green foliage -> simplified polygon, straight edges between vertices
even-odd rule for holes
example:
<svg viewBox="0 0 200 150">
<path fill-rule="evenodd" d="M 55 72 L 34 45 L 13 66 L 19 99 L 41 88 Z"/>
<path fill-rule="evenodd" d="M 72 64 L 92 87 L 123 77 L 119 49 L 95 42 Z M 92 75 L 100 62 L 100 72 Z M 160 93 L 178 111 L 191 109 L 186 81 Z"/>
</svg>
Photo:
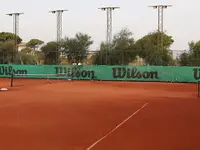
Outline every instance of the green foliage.
<svg viewBox="0 0 200 150">
<path fill-rule="evenodd" d="M 27 47 L 32 48 L 35 50 L 37 48 L 45 42 L 38 39 L 31 39 L 26 45 Z"/>
<path fill-rule="evenodd" d="M 135 41 L 133 37 L 132 36 L 133 34 L 129 30 L 125 28 L 126 29 L 122 29 L 119 33 L 114 36 L 113 41 L 113 48 L 112 52 L 114 56 L 113 60 L 111 64 L 123 65 L 127 65 L 128 63 L 133 61 L 134 59 L 135 61 L 136 54 L 137 56 Z M 120 60 L 122 61 L 119 61 Z"/>
<path fill-rule="evenodd" d="M 12 55 L 13 53 L 13 57 L 14 55 L 15 57 L 17 52 L 16 49 L 14 49 L 14 45 L 13 41 L 3 41 L 5 42 L 0 42 L 0 63 L 3 64 L 7 64 L 11 63 Z"/>
<path fill-rule="evenodd" d="M 45 59 L 45 56 L 43 52 L 39 51 L 37 51 L 36 53 L 35 51 L 34 57 L 38 65 L 39 64 L 40 64 L 41 61 Z"/>
<path fill-rule="evenodd" d="M 120 32 L 115 35 L 111 44 L 104 43 L 102 42 L 100 46 L 100 50 L 97 53 L 94 59 L 94 63 L 97 64 L 101 64 L 118 65 L 123 65 L 127 64 L 135 59 L 136 55 L 137 55 L 136 51 L 136 47 L 134 39 L 132 36 L 132 32 L 131 32 L 127 29 L 122 29 Z"/>
<path fill-rule="evenodd" d="M 62 50 L 63 48 L 63 53 L 66 54 L 66 55 L 68 59 L 69 63 L 77 62 L 81 62 L 87 57 L 86 54 L 88 52 L 89 48 L 93 43 L 93 41 L 92 41 L 90 36 L 86 34 L 80 33 L 78 33 L 74 36 L 76 37 L 70 38 L 66 38 L 62 40 L 61 44 Z"/>
<path fill-rule="evenodd" d="M 15 63 L 18 64 L 29 64 L 31 65 L 40 64 L 40 60 L 44 59 L 43 57 L 43 53 L 41 52 L 37 52 L 33 53 L 32 54 L 33 50 L 29 48 L 25 48 L 20 51 L 22 52 L 18 52 L 15 59 Z"/>
<path fill-rule="evenodd" d="M 191 57 L 189 53 L 183 52 L 185 53 L 182 53 L 179 59 L 180 59 L 180 65 L 183 66 L 190 66 L 191 64 Z"/>
<path fill-rule="evenodd" d="M 94 63 L 97 64 L 121 65 L 126 65 L 131 62 L 133 62 L 136 58 L 136 56 L 143 58 L 146 63 L 146 64 L 153 65 L 167 65 L 174 64 L 174 60 L 173 60 L 171 51 L 169 49 L 171 45 L 172 45 L 174 41 L 171 36 L 169 36 L 165 34 L 163 34 L 163 42 L 164 40 L 163 47 L 164 47 L 162 52 L 160 49 L 157 49 L 157 39 L 159 35 L 160 37 L 162 33 L 158 32 L 151 33 L 147 35 L 135 42 L 134 38 L 132 37 L 132 33 L 127 29 L 122 29 L 119 33 L 115 35 L 111 44 L 109 45 L 105 43 L 101 43 L 100 49 L 101 50 L 97 52 L 95 59 L 94 57 Z M 106 62 L 106 58 L 108 59 Z"/>
<path fill-rule="evenodd" d="M 172 55 L 169 49 L 171 45 L 172 45 L 174 41 L 171 36 L 169 36 L 165 34 L 158 32 L 153 32 L 155 33 L 151 33 L 138 40 L 136 43 L 136 47 L 138 52 L 138 55 L 144 59 L 147 64 L 152 65 L 169 65 L 173 60 Z M 160 35 L 163 34 L 163 51 L 162 51 L 156 47 L 158 47 L 157 42 L 158 36 L 162 36 Z"/>
<path fill-rule="evenodd" d="M 92 63 L 95 64 L 102 65 L 107 64 L 106 59 L 106 53 L 108 58 L 108 54 L 107 50 L 109 46 L 112 46 L 105 43 L 103 41 L 100 46 L 100 50 L 98 51 L 97 52 L 97 53 L 92 56 Z"/>
<path fill-rule="evenodd" d="M 26 53 L 27 53 L 27 54 L 32 52 L 33 50 L 32 49 L 27 47 L 27 48 L 22 49 L 21 52 Z"/>
<path fill-rule="evenodd" d="M 61 54 L 58 52 L 57 53 L 57 49 L 58 43 L 56 42 L 49 42 L 41 48 L 42 51 L 44 55 L 44 64 L 57 64 L 57 56 Z"/>
<path fill-rule="evenodd" d="M 81 62 L 87 57 L 86 53 L 88 52 L 90 45 L 94 42 L 90 39 L 92 38 L 86 34 L 78 33 L 72 38 L 64 38 L 60 43 L 54 42 L 50 42 L 43 46 L 41 49 L 44 55 L 44 63 L 47 64 L 55 64 L 60 63 L 61 59 L 60 57 L 61 51 L 57 51 L 62 49 L 62 53 L 66 55 L 69 63 L 76 62 Z M 60 58 L 59 59 L 59 60 L 56 59 Z"/>
<path fill-rule="evenodd" d="M 13 55 L 14 61 L 15 59 L 17 52 L 15 45 L 15 35 L 13 33 L 5 32 L 0 32 L 0 63 L 3 64 L 7 64 L 11 63 L 12 57 Z M 22 40 L 18 35 L 17 38 L 17 44 L 20 44 Z M 12 62 L 14 63 L 16 62 Z"/>
<path fill-rule="evenodd" d="M 193 41 L 188 43 L 189 48 L 189 52 L 187 53 L 182 53 L 179 59 L 180 59 L 180 65 L 185 66 L 199 66 L 200 64 L 200 41 L 195 42 Z"/>
<path fill-rule="evenodd" d="M 29 54 L 22 52 L 18 52 L 16 56 L 16 62 L 14 63 L 19 64 L 26 64 L 27 65 L 28 64 L 33 65 L 37 64 L 37 60 L 35 56 L 36 55 Z"/>
<path fill-rule="evenodd" d="M 3 42 L 10 41 L 14 41 L 15 37 L 15 34 L 8 32 L 0 32 L 0 41 Z M 17 37 L 17 44 L 19 44 L 23 41 L 22 40 L 18 35 Z"/>
<path fill-rule="evenodd" d="M 189 43 L 189 53 L 182 54 L 178 61 L 173 60 L 170 48 L 174 41 L 172 37 L 166 34 L 162 33 L 158 32 L 154 32 L 146 35 L 140 39 L 136 41 L 135 40 L 131 31 L 124 27 L 119 33 L 115 34 L 111 43 L 110 44 L 102 42 L 100 46 L 100 50 L 89 59 L 90 63 L 96 64 L 109 65 L 127 65 L 132 62 L 136 60 L 136 56 L 138 56 L 144 60 L 147 65 L 173 65 L 179 61 L 181 65 L 200 65 L 200 41 L 196 42 L 193 41 Z M 61 52 L 68 58 L 66 62 L 73 63 L 83 62 L 87 57 L 89 49 L 93 42 L 90 36 L 82 33 L 78 33 L 72 38 L 67 37 L 63 39 L 60 43 L 54 42 L 50 42 L 41 47 L 42 52 L 35 52 L 36 48 L 40 47 L 44 42 L 38 39 L 32 39 L 26 44 L 27 48 L 25 48 L 20 52 L 18 54 L 16 48 L 15 50 L 14 41 L 15 35 L 11 33 L 7 32 L 0 32 L 0 63 L 11 63 L 12 53 L 16 61 L 13 63 L 28 64 L 39 64 L 40 60 L 44 58 L 44 64 L 58 64 L 61 60 L 60 56 Z M 163 51 L 159 49 L 157 44 L 158 36 L 162 36 L 160 35 L 163 34 L 164 46 Z M 19 37 L 17 37 L 17 44 L 21 43 L 22 39 Z"/>
</svg>

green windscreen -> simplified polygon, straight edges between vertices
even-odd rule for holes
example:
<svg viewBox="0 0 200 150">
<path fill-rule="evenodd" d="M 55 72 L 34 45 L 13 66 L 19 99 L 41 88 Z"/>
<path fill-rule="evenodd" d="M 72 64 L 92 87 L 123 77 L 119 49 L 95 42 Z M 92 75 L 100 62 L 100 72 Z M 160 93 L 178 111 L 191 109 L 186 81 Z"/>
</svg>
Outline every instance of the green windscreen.
<svg viewBox="0 0 200 150">
<path fill-rule="evenodd" d="M 200 67 L 187 67 L 165 66 L 114 66 L 92 65 L 82 65 L 78 66 L 68 65 L 0 65 L 0 77 L 11 77 L 11 74 L 15 74 L 21 78 L 43 78 L 39 75 L 52 74 L 65 74 L 61 76 L 52 76 L 53 78 L 70 79 L 72 78 L 76 80 L 90 80 L 92 79 L 117 81 L 121 80 L 128 81 L 158 81 L 181 82 L 198 82 L 200 79 Z"/>
</svg>

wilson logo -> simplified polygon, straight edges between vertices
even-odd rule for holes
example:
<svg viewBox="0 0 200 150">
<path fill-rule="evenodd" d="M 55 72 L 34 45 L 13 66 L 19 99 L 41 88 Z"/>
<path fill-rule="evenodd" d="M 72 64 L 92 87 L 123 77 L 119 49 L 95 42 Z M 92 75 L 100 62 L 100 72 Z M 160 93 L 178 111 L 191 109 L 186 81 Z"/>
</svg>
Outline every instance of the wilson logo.
<svg viewBox="0 0 200 150">
<path fill-rule="evenodd" d="M 158 79 L 158 72 L 156 71 L 145 71 L 143 72 L 139 70 L 136 68 L 113 68 L 113 77 L 116 78 L 126 78 L 141 79 Z"/>
<path fill-rule="evenodd" d="M 28 73 L 29 72 L 25 69 L 19 70 L 21 69 L 13 69 L 13 67 L 11 66 L 0 66 L 0 75 L 7 75 L 18 74 L 22 74 L 23 75 Z"/>
</svg>

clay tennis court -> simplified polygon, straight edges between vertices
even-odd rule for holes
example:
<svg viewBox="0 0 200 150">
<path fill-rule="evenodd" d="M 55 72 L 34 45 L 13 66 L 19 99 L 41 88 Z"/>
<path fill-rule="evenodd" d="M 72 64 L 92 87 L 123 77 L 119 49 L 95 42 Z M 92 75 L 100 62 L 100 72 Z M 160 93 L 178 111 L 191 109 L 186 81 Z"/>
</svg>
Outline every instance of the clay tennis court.
<svg viewBox="0 0 200 150">
<path fill-rule="evenodd" d="M 13 81 L 16 86 L 4 92 L 0 91 L 0 149 L 3 150 L 196 150 L 200 149 L 200 101 L 197 97 L 197 84 L 156 83 L 134 82 L 118 82 L 88 81 L 53 81 L 48 84 L 46 80 L 22 79 Z M 0 87 L 9 87 L 10 83 L 10 79 L 0 79 Z"/>
</svg>

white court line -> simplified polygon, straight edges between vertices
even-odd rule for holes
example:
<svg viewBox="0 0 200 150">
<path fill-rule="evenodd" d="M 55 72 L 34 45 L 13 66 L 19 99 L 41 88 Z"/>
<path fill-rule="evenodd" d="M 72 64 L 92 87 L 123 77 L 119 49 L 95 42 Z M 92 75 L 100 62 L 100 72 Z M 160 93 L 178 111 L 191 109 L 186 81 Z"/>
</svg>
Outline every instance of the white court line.
<svg viewBox="0 0 200 150">
<path fill-rule="evenodd" d="M 140 111 L 147 106 L 148 103 L 145 104 L 139 109 L 127 118 L 113 129 L 108 133 L 101 138 L 95 142 L 90 146 L 85 150 L 90 150 L 104 139 L 114 132 L 116 130 L 130 119 Z"/>
</svg>

